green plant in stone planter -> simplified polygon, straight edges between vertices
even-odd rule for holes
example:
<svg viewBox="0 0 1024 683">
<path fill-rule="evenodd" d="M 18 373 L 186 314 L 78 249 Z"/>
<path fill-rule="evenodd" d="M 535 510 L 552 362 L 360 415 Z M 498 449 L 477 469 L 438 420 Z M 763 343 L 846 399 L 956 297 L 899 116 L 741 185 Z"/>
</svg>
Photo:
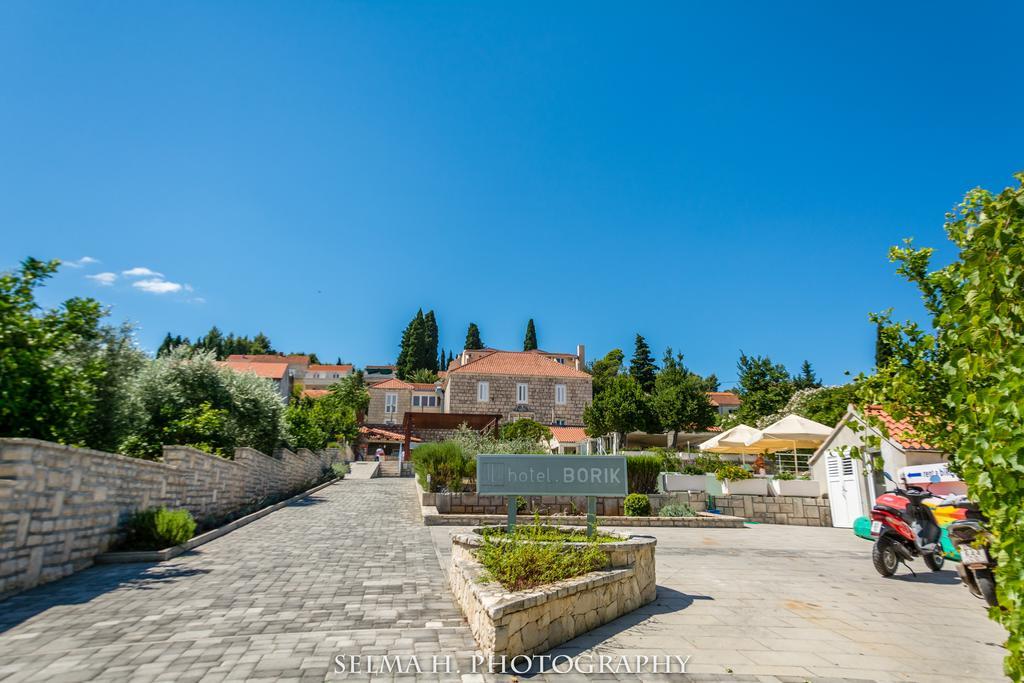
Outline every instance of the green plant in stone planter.
<svg viewBox="0 0 1024 683">
<path fill-rule="evenodd" d="M 747 470 L 739 465 L 731 464 L 725 464 L 718 468 L 716 475 L 719 480 L 724 481 L 740 481 L 752 478 L 752 474 Z"/>
<path fill-rule="evenodd" d="M 157 550 L 178 545 L 192 538 L 197 524 L 188 510 L 171 510 L 161 507 L 136 512 L 129 520 L 127 526 L 128 535 L 124 547 L 130 550 Z"/>
<path fill-rule="evenodd" d="M 773 479 L 781 481 L 790 481 L 796 479 L 795 475 L 791 472 L 787 471 L 780 471 L 773 475 Z"/>
<path fill-rule="evenodd" d="M 658 514 L 662 517 L 693 517 L 697 516 L 696 513 L 690 505 L 686 504 L 671 504 L 661 508 Z"/>
<path fill-rule="evenodd" d="M 624 511 L 626 516 L 633 517 L 646 517 L 651 515 L 651 505 L 650 500 L 646 494 L 636 493 L 632 493 L 627 496 L 624 501 Z"/>
</svg>

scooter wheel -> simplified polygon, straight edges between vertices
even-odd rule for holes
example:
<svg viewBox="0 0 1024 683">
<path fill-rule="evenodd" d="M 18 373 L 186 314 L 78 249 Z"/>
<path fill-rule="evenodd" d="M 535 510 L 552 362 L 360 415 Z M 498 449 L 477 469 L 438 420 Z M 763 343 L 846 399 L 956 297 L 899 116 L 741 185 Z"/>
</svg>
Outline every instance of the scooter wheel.
<svg viewBox="0 0 1024 683">
<path fill-rule="evenodd" d="M 883 536 L 876 541 L 873 547 L 872 554 L 873 565 L 878 573 L 884 577 L 889 577 L 895 574 L 898 564 L 898 557 L 892 541 Z"/>
<path fill-rule="evenodd" d="M 976 583 L 984 599 L 988 605 L 995 607 L 999 606 L 998 600 L 996 594 L 995 580 L 992 572 L 988 569 L 981 569 L 974 572 Z"/>
<path fill-rule="evenodd" d="M 924 555 L 923 558 L 925 564 L 931 571 L 940 571 L 944 564 L 945 558 L 941 550 L 937 550 L 933 553 Z"/>
</svg>

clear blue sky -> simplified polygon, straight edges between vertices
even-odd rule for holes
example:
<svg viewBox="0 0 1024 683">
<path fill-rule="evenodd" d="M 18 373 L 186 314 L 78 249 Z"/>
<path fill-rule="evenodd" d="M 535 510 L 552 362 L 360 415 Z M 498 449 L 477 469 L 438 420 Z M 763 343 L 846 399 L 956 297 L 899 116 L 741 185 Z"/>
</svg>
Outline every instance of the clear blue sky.
<svg viewBox="0 0 1024 683">
<path fill-rule="evenodd" d="M 31 1 L 0 4 L 0 269 L 26 257 L 99 260 L 66 270 L 45 290 L 47 304 L 75 294 L 95 296 L 111 306 L 113 321 L 136 321 L 143 346 L 153 349 L 167 330 L 193 337 L 212 326 L 250 335 L 262 330 L 283 351 L 303 350 L 365 364 L 392 360 L 403 324 L 421 307 L 437 311 L 444 346 L 458 350 L 470 320 L 479 323 L 486 344 L 517 349 L 528 317 L 536 318 L 541 348 L 566 351 L 583 341 L 591 358 L 617 346 L 631 352 L 634 333 L 643 332 L 659 357 L 667 344 L 684 351 L 692 368 L 734 380 L 738 351 L 769 355 L 794 370 L 807 357 L 830 383 L 869 367 L 874 347 L 868 312 L 892 306 L 903 316 L 921 315 L 915 292 L 894 275 L 885 250 L 906 235 L 942 249 L 942 215 L 972 186 L 1002 189 L 1024 165 L 1024 88 L 1020 88 L 1021 3 L 697 3 L 277 3 L 233 2 L 115 3 Z M 148 268 L 164 277 L 122 275 L 131 268 Z M 115 273 L 110 285 L 93 276 Z"/>
</svg>

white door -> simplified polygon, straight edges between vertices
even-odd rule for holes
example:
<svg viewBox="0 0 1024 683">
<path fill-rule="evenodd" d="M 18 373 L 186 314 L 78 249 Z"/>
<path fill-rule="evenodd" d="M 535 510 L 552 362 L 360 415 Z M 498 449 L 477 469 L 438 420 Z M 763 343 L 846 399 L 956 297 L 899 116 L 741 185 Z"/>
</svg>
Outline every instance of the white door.
<svg viewBox="0 0 1024 683">
<path fill-rule="evenodd" d="M 861 480 L 859 473 L 858 461 L 852 458 L 840 456 L 830 452 L 826 455 L 827 485 L 833 523 L 834 527 L 852 528 L 854 521 L 863 514 Z"/>
</svg>

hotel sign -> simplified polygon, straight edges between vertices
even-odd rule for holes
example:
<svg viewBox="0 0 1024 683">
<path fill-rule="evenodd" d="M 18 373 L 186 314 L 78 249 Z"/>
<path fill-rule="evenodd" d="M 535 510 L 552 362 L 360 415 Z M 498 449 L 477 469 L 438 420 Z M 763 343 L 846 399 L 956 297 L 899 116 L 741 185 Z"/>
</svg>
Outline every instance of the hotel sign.
<svg viewBox="0 0 1024 683">
<path fill-rule="evenodd" d="M 545 495 L 585 496 L 626 496 L 627 489 L 626 458 L 621 456 L 535 455 L 477 455 L 477 494 L 514 496 Z"/>
</svg>

